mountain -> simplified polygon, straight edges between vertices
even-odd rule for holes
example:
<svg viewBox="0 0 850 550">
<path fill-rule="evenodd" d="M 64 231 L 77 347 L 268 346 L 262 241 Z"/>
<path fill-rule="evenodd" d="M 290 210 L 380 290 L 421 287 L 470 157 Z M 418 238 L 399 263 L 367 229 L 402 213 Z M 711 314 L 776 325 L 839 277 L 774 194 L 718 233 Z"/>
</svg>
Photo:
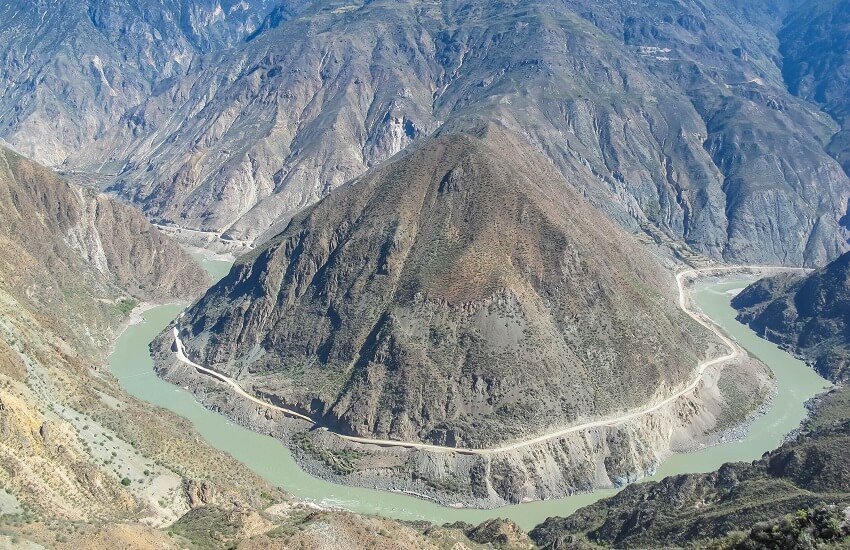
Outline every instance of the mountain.
<svg viewBox="0 0 850 550">
<path fill-rule="evenodd" d="M 86 0 L 82 2 L 68 2 L 64 0 L 34 0 L 27 2 L 5 2 L 0 8 L 0 43 L 3 47 L 0 59 L 0 137 L 18 152 L 45 164 L 57 166 L 69 156 L 103 137 L 128 110 L 144 101 L 166 82 L 184 77 L 200 55 L 229 47 L 260 27 L 265 17 L 277 3 L 270 0 L 175 0 L 127 2 L 112 0 Z"/>
<path fill-rule="evenodd" d="M 710 256 L 736 262 L 821 265 L 848 249 L 844 218 L 850 196 L 847 174 L 824 148 L 839 128 L 818 106 L 789 93 L 778 37 L 787 3 L 773 2 L 744 7 L 724 0 L 697 3 L 671 0 L 635 5 L 613 0 L 571 0 L 563 3 L 462 0 L 439 2 L 377 0 L 369 2 L 307 3 L 290 19 L 276 18 L 244 42 L 200 57 L 185 77 L 165 80 L 92 144 L 70 154 L 65 165 L 70 169 L 109 172 L 110 188 L 143 207 L 149 217 L 238 239 L 263 240 L 282 230 L 293 215 L 347 181 L 442 127 L 461 132 L 495 120 L 510 128 L 553 161 L 569 185 L 630 230 L 658 231 Z"/>
<path fill-rule="evenodd" d="M 174 243 L 152 228 L 145 218 L 131 207 L 101 194 L 74 186 L 57 178 L 53 172 L 7 150 L 0 150 L 0 208 L 3 232 L 0 236 L 0 270 L 9 292 L 28 309 L 68 320 L 78 317 L 79 322 L 68 322 L 67 327 L 92 334 L 102 333 L 102 328 L 91 332 L 87 321 L 101 322 L 111 320 L 119 313 L 119 302 L 156 301 L 175 298 L 190 299 L 211 283 L 204 271 Z"/>
<path fill-rule="evenodd" d="M 8 151 L 0 150 L 0 355 L 0 477 L 4 491 L 16 503 L 8 513 L 73 521 L 127 517 L 132 509 L 157 524 L 175 513 L 171 506 L 157 503 L 158 491 L 181 485 L 181 477 L 165 466 L 148 482 L 128 490 L 114 470 L 120 468 L 139 480 L 143 467 L 130 440 L 150 452 L 151 432 L 162 427 L 162 434 L 170 433 L 161 420 L 120 391 L 115 380 L 101 371 L 105 352 L 127 312 L 140 300 L 186 299 L 200 292 L 210 281 L 196 263 L 173 242 L 157 233 L 138 212 L 126 205 L 58 179 L 53 172 Z M 113 451 L 111 461 L 102 462 L 109 451 Z"/>
<path fill-rule="evenodd" d="M 780 42 L 780 52 L 783 57 L 782 70 L 790 91 L 796 95 L 818 104 L 842 126 L 830 141 L 826 149 L 843 164 L 845 171 L 850 172 L 850 55 L 847 45 L 850 41 L 850 5 L 839 0 L 827 0 L 818 2 L 801 2 L 791 11 L 778 35 Z"/>
<path fill-rule="evenodd" d="M 474 133 L 445 134 L 429 140 L 341 189 L 294 218 L 286 230 L 249 256 L 241 258 L 230 274 L 190 308 L 181 324 L 191 357 L 317 418 L 343 433 L 459 446 L 486 446 L 540 434 L 585 418 L 602 416 L 642 405 L 664 390 L 687 384 L 711 337 L 676 307 L 674 278 L 637 243 L 570 189 L 549 162 L 511 134 L 493 125 Z"/>
<path fill-rule="evenodd" d="M 305 506 L 290 499 L 227 454 L 208 446 L 183 418 L 130 397 L 105 369 L 105 356 L 128 311 L 137 300 L 186 300 L 198 294 L 210 281 L 195 262 L 172 241 L 160 235 L 138 212 L 120 202 L 64 182 L 49 170 L 4 149 L 0 153 L 0 387 L 0 508 L 3 520 L 0 546 L 7 548 L 217 548 L 239 544 L 267 547 L 376 548 L 391 540 L 408 548 L 474 547 L 464 530 L 427 525 L 415 528 L 391 520 Z M 529 548 L 528 539 L 509 522 L 493 521 L 486 532 L 470 531 L 483 545 L 507 532 L 518 532 L 506 548 Z"/>
<path fill-rule="evenodd" d="M 850 381 L 850 253 L 846 253 L 835 261 L 805 277 L 782 275 L 760 280 L 748 287 L 732 300 L 732 304 L 739 312 L 739 320 L 753 328 L 760 336 L 789 348 L 792 352 L 808 361 L 825 377 L 836 382 Z"/>
</svg>

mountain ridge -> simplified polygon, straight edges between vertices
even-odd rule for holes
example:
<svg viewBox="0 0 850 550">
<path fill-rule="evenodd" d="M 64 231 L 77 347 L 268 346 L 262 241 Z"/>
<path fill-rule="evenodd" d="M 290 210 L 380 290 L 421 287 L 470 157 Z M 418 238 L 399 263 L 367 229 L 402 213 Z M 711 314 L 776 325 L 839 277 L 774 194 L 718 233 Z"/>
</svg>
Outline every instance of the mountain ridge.
<svg viewBox="0 0 850 550">
<path fill-rule="evenodd" d="M 463 1 L 432 4 L 410 0 L 402 3 L 295 3 L 291 18 L 267 25 L 253 40 L 194 57 L 193 68 L 183 76 L 158 81 L 146 98 L 121 103 L 127 111 L 111 113 L 121 121 L 69 155 L 65 169 L 99 172 L 102 183 L 142 207 L 151 219 L 222 234 L 233 239 L 265 240 L 280 231 L 295 212 L 444 125 L 447 132 L 468 130 L 488 121 L 500 121 L 550 157 L 571 185 L 630 231 L 647 225 L 705 255 L 737 263 L 822 265 L 846 250 L 847 174 L 823 149 L 838 127 L 819 107 L 788 92 L 781 67 L 779 33 L 789 4 L 741 7 L 720 0 L 700 5 L 672 0 L 650 5 L 641 13 L 612 0 L 600 7 L 586 0 L 573 0 L 564 4 Z M 784 228 L 770 223 L 769 218 L 789 220 Z"/>
</svg>

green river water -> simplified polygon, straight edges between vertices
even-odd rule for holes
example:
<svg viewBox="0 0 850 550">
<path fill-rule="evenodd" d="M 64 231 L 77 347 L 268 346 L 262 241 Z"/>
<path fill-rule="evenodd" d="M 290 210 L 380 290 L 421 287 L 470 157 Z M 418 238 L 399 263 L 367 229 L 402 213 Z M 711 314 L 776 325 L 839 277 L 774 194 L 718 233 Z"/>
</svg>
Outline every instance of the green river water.
<svg viewBox="0 0 850 550">
<path fill-rule="evenodd" d="M 117 340 L 109 361 L 110 369 L 128 393 L 152 404 L 166 408 L 190 420 L 199 434 L 213 446 L 230 454 L 273 484 L 301 499 L 322 505 L 339 507 L 361 513 L 380 515 L 407 520 L 420 519 L 439 524 L 460 520 L 476 524 L 493 517 L 508 517 L 528 530 L 552 515 L 564 516 L 601 498 L 615 494 L 617 490 L 602 490 L 561 499 L 518 504 L 491 510 L 458 509 L 446 507 L 403 494 L 337 485 L 308 475 L 299 468 L 285 446 L 276 440 L 235 425 L 224 416 L 206 409 L 195 400 L 192 394 L 162 380 L 154 374 L 148 348 L 150 342 L 182 309 L 183 305 L 165 305 L 146 311 L 143 322 L 129 327 Z M 736 321 L 727 290 L 745 286 L 746 279 L 698 284 L 695 295 L 697 305 L 752 354 L 758 357 L 773 369 L 778 385 L 778 394 L 770 411 L 756 420 L 744 440 L 719 445 L 688 453 L 673 455 L 661 465 L 653 479 L 680 473 L 712 471 L 725 462 L 757 459 L 765 452 L 776 447 L 786 433 L 796 428 L 805 415 L 804 402 L 829 384 L 805 365 Z M 207 261 L 203 265 L 215 276 L 223 276 L 228 263 Z"/>
</svg>

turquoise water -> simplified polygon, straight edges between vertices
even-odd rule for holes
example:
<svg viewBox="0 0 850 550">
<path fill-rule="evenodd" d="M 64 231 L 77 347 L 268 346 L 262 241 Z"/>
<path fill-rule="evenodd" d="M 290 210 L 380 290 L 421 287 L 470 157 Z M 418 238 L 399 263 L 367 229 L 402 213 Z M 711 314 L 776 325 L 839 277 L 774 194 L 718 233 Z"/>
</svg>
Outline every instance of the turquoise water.
<svg viewBox="0 0 850 550">
<path fill-rule="evenodd" d="M 233 262 L 210 259 L 200 252 L 198 251 L 189 251 L 189 253 L 208 273 L 212 277 L 214 281 L 218 281 L 228 274 Z"/>
<path fill-rule="evenodd" d="M 199 434 L 213 446 L 230 454 L 273 484 L 302 499 L 324 505 L 332 505 L 363 513 L 381 515 L 406 520 L 421 519 L 439 523 L 461 520 L 476 524 L 492 517 L 510 517 L 526 530 L 554 515 L 568 515 L 579 508 L 616 493 L 613 489 L 554 500 L 525 503 L 491 510 L 456 509 L 442 506 L 402 494 L 337 485 L 308 475 L 299 468 L 288 450 L 277 440 L 237 426 L 223 416 L 205 409 L 191 394 L 160 379 L 155 375 L 147 344 L 183 309 L 184 305 L 164 305 L 145 312 L 143 323 L 129 327 L 116 341 L 115 349 L 109 359 L 110 369 L 128 393 L 152 404 L 166 408 L 190 420 Z M 729 461 L 754 460 L 777 445 L 784 434 L 795 428 L 805 416 L 804 402 L 829 384 L 802 363 L 772 344 L 759 338 L 747 327 L 736 322 L 726 289 L 743 287 L 746 282 L 740 280 L 720 283 L 704 283 L 697 286 L 695 297 L 696 304 L 752 354 L 763 360 L 774 371 L 779 388 L 774 405 L 768 413 L 755 421 L 744 441 L 722 444 L 699 451 L 672 456 L 659 467 L 655 478 L 673 474 L 710 471 Z"/>
</svg>

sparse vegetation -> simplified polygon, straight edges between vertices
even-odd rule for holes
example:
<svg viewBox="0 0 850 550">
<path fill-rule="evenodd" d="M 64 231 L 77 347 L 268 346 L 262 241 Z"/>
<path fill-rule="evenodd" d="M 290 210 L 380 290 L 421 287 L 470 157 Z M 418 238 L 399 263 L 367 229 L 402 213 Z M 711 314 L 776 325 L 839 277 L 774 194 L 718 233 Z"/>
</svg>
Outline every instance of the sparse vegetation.
<svg viewBox="0 0 850 550">
<path fill-rule="evenodd" d="M 332 471 L 338 475 L 347 475 L 353 472 L 357 469 L 357 464 L 359 459 L 366 455 L 364 452 L 350 449 L 336 450 L 314 444 L 309 434 L 304 432 L 299 432 L 292 437 L 293 443 L 315 458 L 325 463 Z"/>
<path fill-rule="evenodd" d="M 136 308 L 139 303 L 137 299 L 133 298 L 125 298 L 118 301 L 117 306 L 122 315 L 126 316 L 130 313 Z"/>
</svg>

